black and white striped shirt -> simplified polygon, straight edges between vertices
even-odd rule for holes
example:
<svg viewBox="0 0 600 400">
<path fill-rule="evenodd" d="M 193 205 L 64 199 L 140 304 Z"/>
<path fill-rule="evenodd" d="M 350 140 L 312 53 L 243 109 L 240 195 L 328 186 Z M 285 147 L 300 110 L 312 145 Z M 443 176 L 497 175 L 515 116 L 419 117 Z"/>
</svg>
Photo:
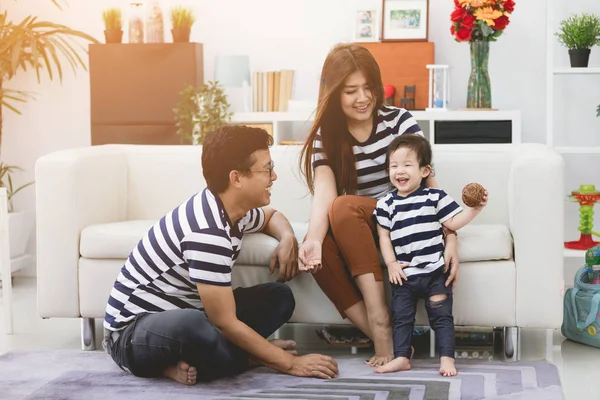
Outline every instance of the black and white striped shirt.
<svg viewBox="0 0 600 400">
<path fill-rule="evenodd" d="M 110 330 L 118 330 L 124 328 L 137 314 L 157 312 L 176 309 L 193 308 L 202 309 L 202 305 L 195 282 L 224 286 L 231 286 L 231 269 L 239 254 L 243 234 L 258 231 L 263 225 L 265 220 L 264 211 L 260 209 L 252 209 L 235 225 L 229 220 L 221 200 L 208 189 L 204 189 L 165 215 L 148 231 L 128 257 L 115 282 L 107 304 L 104 323 L 104 327 Z"/>
<path fill-rule="evenodd" d="M 424 135 L 417 122 L 411 114 L 406 109 L 389 106 L 384 106 L 378 111 L 374 128 L 368 140 L 362 143 L 354 142 L 353 151 L 356 158 L 357 180 L 357 195 L 375 198 L 381 198 L 393 189 L 386 170 L 385 165 L 387 148 L 394 138 L 405 133 Z M 318 133 L 313 144 L 314 150 L 312 160 L 313 169 L 321 165 L 328 165 L 320 134 Z M 347 127 L 340 127 L 340 129 L 347 129 Z"/>
<path fill-rule="evenodd" d="M 444 191 L 440 189 L 422 187 L 405 197 L 399 196 L 397 189 L 378 200 L 374 213 L 378 224 L 389 231 L 392 243 L 398 261 L 410 263 L 410 266 L 404 269 L 406 276 L 431 273 L 444 265 L 443 253 L 444 249 L 444 244 L 441 224 L 462 211 L 462 207 L 458 204 Z"/>
</svg>

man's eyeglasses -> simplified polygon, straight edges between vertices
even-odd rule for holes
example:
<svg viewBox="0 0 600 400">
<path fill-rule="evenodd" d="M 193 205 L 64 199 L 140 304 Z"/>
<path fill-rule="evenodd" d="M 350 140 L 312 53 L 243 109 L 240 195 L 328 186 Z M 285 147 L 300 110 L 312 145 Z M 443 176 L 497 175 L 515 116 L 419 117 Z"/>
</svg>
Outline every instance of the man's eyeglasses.
<svg viewBox="0 0 600 400">
<path fill-rule="evenodd" d="M 275 162 L 271 161 L 266 169 L 251 169 L 248 171 L 255 172 L 268 172 L 271 177 L 273 175 L 274 167 L 274 163 Z"/>
</svg>

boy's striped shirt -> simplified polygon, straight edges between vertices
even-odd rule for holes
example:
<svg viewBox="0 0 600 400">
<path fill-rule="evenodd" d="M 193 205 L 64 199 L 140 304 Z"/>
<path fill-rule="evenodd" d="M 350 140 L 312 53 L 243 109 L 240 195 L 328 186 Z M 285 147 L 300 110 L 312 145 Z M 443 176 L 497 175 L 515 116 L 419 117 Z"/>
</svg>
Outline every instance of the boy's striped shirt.
<svg viewBox="0 0 600 400">
<path fill-rule="evenodd" d="M 399 262 L 407 262 L 411 265 L 404 269 L 406 276 L 431 273 L 444 265 L 443 253 L 444 247 L 442 228 L 441 224 L 462 211 L 462 207 L 453 200 L 444 190 L 422 187 L 405 197 L 400 196 L 395 190 L 384 197 L 378 200 L 374 213 L 378 224 L 389 231 L 393 247 Z"/>
</svg>

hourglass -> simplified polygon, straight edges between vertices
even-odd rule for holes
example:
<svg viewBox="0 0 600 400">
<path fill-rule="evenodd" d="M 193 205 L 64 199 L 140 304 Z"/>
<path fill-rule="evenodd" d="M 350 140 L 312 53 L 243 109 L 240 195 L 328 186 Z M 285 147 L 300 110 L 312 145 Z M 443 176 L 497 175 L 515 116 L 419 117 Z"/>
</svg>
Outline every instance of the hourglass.
<svg viewBox="0 0 600 400">
<path fill-rule="evenodd" d="M 429 71 L 429 101 L 427 111 L 448 111 L 449 93 L 449 79 L 448 75 L 449 65 L 444 65 L 428 64 L 426 66 Z"/>
</svg>

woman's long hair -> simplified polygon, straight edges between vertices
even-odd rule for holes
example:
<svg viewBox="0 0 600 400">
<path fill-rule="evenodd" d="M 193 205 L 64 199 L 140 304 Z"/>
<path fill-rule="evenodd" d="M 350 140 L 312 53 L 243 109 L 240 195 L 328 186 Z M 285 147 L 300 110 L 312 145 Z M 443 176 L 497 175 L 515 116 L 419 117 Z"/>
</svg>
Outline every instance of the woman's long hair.
<svg viewBox="0 0 600 400">
<path fill-rule="evenodd" d="M 375 103 L 373 109 L 374 124 L 378 111 L 383 104 L 384 99 L 382 78 L 378 64 L 372 55 L 365 47 L 355 44 L 337 44 L 326 57 L 322 70 L 317 110 L 314 121 L 302 150 L 300 160 L 300 169 L 304 175 L 311 194 L 314 194 L 314 176 L 312 166 L 312 158 L 314 153 L 313 144 L 319 130 L 323 149 L 336 180 L 336 187 L 338 195 L 347 194 L 355 194 L 357 189 L 357 174 L 354 155 L 351 142 L 352 136 L 348 133 L 346 117 L 341 108 L 341 93 L 346 79 L 354 72 L 361 71 L 365 76 Z"/>
</svg>

